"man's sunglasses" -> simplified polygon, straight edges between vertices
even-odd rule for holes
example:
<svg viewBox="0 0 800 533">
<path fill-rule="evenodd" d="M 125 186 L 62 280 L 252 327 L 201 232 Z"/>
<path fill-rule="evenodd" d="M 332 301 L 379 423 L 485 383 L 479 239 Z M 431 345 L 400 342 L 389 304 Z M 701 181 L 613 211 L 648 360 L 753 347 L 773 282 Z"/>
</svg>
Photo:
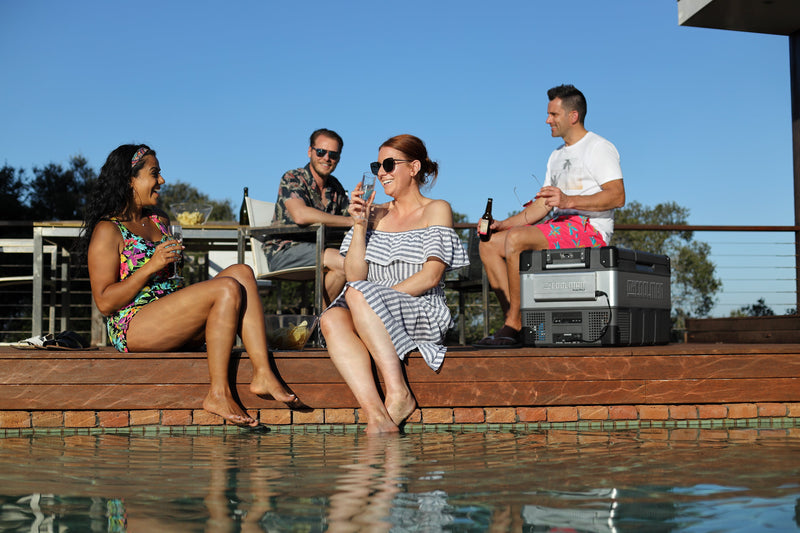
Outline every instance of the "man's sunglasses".
<svg viewBox="0 0 800 533">
<path fill-rule="evenodd" d="M 382 165 L 385 172 L 390 173 L 395 169 L 395 164 L 402 162 L 411 162 L 414 160 L 409 160 L 395 159 L 390 157 L 383 160 L 383 162 L 374 162 L 370 163 L 370 168 L 373 174 L 377 175 Z"/>
<path fill-rule="evenodd" d="M 311 149 L 315 150 L 317 157 L 322 158 L 329 153 L 330 159 L 335 160 L 339 160 L 340 155 L 340 151 L 334 151 L 316 148 Z"/>
</svg>

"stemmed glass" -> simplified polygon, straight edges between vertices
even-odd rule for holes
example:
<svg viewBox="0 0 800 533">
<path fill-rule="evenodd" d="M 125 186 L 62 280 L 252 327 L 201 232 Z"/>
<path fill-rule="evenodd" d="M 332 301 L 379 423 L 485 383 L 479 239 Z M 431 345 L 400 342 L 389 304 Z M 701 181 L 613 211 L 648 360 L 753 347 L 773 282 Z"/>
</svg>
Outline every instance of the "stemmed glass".
<svg viewBox="0 0 800 533">
<path fill-rule="evenodd" d="M 364 172 L 361 183 L 364 193 L 362 197 L 366 203 L 369 199 L 372 194 L 375 188 L 376 176 L 371 172 Z"/>
<path fill-rule="evenodd" d="M 173 239 L 178 241 L 179 245 L 182 244 L 183 234 L 181 225 L 174 224 L 169 226 L 169 231 L 172 238 Z M 172 279 L 179 280 L 183 278 L 179 273 L 179 266 L 180 260 L 173 263 L 173 275 L 168 279 Z M 178 253 L 182 254 L 181 249 Z"/>
<path fill-rule="evenodd" d="M 369 201 L 369 199 L 373 192 L 375 188 L 376 176 L 371 172 L 364 172 L 360 184 L 363 191 L 362 199 L 363 199 L 365 203 Z M 369 218 L 365 213 L 364 218 Z"/>
</svg>

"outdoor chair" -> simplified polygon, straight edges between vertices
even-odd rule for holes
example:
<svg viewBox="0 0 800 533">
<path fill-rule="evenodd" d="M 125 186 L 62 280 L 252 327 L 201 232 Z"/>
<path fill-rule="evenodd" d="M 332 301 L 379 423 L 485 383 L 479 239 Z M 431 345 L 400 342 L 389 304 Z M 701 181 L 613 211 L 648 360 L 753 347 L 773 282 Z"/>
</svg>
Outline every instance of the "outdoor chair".
<svg viewBox="0 0 800 533">
<path fill-rule="evenodd" d="M 277 224 L 272 225 L 275 203 L 257 200 L 247 197 L 246 201 L 249 219 L 249 227 L 239 227 L 239 263 L 244 262 L 244 250 L 248 240 L 250 245 L 255 275 L 258 280 L 295 281 L 314 281 L 314 314 L 320 314 L 323 309 L 323 264 L 322 259 L 325 247 L 325 232 L 326 228 L 324 224 L 312 224 L 304 226 Z M 277 270 L 270 269 L 262 244 L 275 238 L 302 241 L 315 242 L 317 259 L 315 265 Z"/>
<path fill-rule="evenodd" d="M 445 288 L 458 292 L 458 317 L 459 341 L 460 346 L 466 344 L 466 293 L 482 291 L 483 337 L 489 336 L 489 286 L 485 271 L 479 253 L 479 237 L 474 229 L 469 230 L 468 249 L 469 265 L 458 270 L 457 278 L 445 281 Z"/>
</svg>

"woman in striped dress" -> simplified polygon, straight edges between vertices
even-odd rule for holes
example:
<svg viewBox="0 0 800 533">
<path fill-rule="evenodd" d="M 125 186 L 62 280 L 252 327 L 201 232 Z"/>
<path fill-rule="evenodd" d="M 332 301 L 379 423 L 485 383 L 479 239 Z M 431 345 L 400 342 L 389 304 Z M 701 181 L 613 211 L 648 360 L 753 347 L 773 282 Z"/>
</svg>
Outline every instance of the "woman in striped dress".
<svg viewBox="0 0 800 533">
<path fill-rule="evenodd" d="M 391 201 L 373 207 L 374 194 L 365 199 L 360 185 L 354 190 L 350 208 L 355 224 L 345 237 L 340 251 L 345 257 L 346 286 L 340 295 L 323 314 L 320 322 L 331 358 L 353 393 L 367 418 L 367 433 L 397 433 L 401 424 L 416 408 L 416 401 L 402 370 L 402 361 L 409 352 L 418 350 L 431 369 L 439 370 L 446 351 L 441 340 L 453 323 L 444 297 L 443 278 L 446 271 L 468 265 L 467 255 L 453 227 L 451 206 L 445 201 L 426 198 L 419 189 L 438 175 L 438 165 L 429 159 L 424 142 L 412 135 L 399 135 L 388 140 L 379 148 L 378 161 L 370 165 Z M 372 371 L 372 360 L 380 370 L 386 389 L 383 399 Z"/>
</svg>

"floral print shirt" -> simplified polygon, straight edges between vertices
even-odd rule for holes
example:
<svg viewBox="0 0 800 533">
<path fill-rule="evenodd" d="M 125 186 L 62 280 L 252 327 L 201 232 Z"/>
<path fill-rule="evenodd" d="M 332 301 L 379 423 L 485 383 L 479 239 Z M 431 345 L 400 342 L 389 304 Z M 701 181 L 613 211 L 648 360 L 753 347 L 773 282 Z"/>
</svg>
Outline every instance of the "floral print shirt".
<svg viewBox="0 0 800 533">
<path fill-rule="evenodd" d="M 295 224 L 285 205 L 286 200 L 295 198 L 303 200 L 306 205 L 327 213 L 337 215 L 347 215 L 349 200 L 347 193 L 337 178 L 331 175 L 327 178 L 325 188 L 320 190 L 311 174 L 310 168 L 308 164 L 304 167 L 291 170 L 285 173 L 281 179 L 272 224 Z M 269 253 L 277 251 L 293 244 L 293 241 L 272 240 L 264 243 L 264 250 Z"/>
</svg>

